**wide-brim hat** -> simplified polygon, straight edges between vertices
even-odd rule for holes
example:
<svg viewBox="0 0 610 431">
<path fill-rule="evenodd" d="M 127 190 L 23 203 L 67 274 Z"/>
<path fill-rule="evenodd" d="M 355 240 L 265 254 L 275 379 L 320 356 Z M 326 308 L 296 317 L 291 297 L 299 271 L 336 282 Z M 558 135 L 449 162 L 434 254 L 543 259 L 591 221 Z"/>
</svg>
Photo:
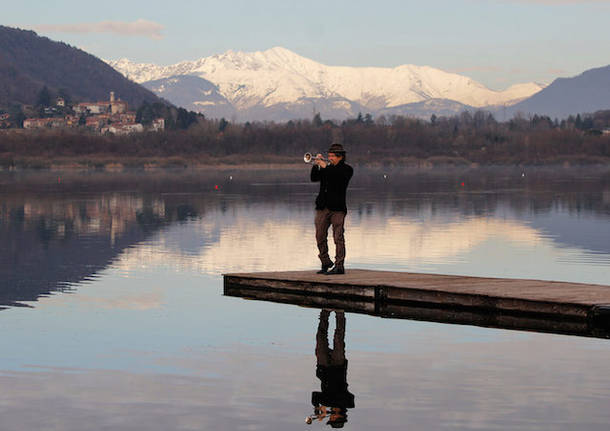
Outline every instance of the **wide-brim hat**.
<svg viewBox="0 0 610 431">
<path fill-rule="evenodd" d="M 343 154 L 347 153 L 346 152 L 344 148 L 341 144 L 332 144 L 328 150 L 327 153 Z"/>
</svg>

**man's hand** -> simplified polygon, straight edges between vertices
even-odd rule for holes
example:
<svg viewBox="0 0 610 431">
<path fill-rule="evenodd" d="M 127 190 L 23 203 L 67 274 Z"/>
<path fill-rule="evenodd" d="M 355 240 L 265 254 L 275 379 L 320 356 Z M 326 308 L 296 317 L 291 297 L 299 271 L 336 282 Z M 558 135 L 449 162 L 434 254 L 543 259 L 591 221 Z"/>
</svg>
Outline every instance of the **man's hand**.
<svg viewBox="0 0 610 431">
<path fill-rule="evenodd" d="M 325 406 L 320 406 L 320 407 L 316 413 L 318 416 L 318 420 L 321 421 L 325 418 L 327 414 L 327 410 Z"/>
<path fill-rule="evenodd" d="M 320 167 L 322 168 L 326 168 L 327 164 L 323 159 L 323 158 L 322 154 L 318 153 L 316 156 L 315 160 L 315 164 Z"/>
</svg>

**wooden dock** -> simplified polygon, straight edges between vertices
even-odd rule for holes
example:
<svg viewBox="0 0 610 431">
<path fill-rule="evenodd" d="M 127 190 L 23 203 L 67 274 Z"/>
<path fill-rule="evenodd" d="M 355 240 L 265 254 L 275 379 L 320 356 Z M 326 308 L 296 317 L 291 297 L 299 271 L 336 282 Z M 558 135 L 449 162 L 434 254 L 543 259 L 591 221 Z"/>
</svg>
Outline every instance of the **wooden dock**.
<svg viewBox="0 0 610 431">
<path fill-rule="evenodd" d="M 610 286 L 534 280 L 489 278 L 349 269 L 345 275 L 319 275 L 312 271 L 301 271 L 225 274 L 224 279 L 224 295 L 324 308 L 339 308 L 348 311 L 394 318 L 401 318 L 535 331 L 610 338 Z"/>
</svg>

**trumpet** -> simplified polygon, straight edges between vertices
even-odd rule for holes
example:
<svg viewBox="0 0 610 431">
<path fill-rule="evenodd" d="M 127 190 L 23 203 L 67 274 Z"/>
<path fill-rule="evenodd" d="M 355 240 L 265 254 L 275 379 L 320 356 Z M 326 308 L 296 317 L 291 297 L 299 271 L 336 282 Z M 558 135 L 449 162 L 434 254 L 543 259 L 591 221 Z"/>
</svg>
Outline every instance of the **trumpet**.
<svg viewBox="0 0 610 431">
<path fill-rule="evenodd" d="M 316 158 L 312 153 L 307 152 L 306 154 L 305 152 L 303 159 L 305 163 L 311 163 L 315 162 Z M 329 160 L 325 159 L 326 158 L 322 158 L 318 160 L 321 160 L 327 163 L 330 163 Z"/>
</svg>

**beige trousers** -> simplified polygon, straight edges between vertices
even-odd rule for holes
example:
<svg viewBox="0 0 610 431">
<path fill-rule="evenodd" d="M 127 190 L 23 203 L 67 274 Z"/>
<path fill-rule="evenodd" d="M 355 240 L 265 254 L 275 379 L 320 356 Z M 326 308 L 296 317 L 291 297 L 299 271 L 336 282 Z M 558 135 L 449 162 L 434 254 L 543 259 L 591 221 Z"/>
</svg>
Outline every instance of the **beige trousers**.
<svg viewBox="0 0 610 431">
<path fill-rule="evenodd" d="M 341 211 L 332 211 L 328 209 L 323 210 L 316 210 L 315 219 L 316 239 L 319 252 L 319 257 L 323 265 L 331 266 L 332 262 L 328 253 L 328 245 L 327 238 L 329 226 L 333 227 L 333 237 L 336 249 L 335 265 L 342 268 L 344 264 L 345 254 L 344 225 L 345 213 Z"/>
</svg>

